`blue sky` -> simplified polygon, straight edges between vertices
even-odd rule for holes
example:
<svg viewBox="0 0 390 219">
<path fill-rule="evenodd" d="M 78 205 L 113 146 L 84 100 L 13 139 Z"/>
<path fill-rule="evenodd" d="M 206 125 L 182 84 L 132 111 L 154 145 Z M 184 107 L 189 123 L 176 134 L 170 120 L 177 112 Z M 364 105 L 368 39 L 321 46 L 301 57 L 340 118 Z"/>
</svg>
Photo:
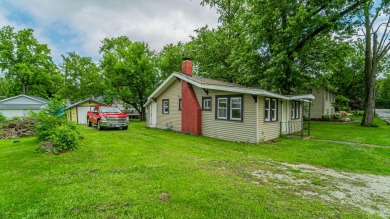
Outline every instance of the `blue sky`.
<svg viewBox="0 0 390 219">
<path fill-rule="evenodd" d="M 96 60 L 100 58 L 98 52 L 102 40 L 106 37 L 128 36 L 133 41 L 142 41 L 148 43 L 151 48 L 157 51 L 161 50 L 168 43 L 186 42 L 190 40 L 189 36 L 194 34 L 194 30 L 206 25 L 213 27 L 218 26 L 218 16 L 215 10 L 200 5 L 200 0 L 167 0 L 163 1 L 153 0 L 116 0 L 112 1 L 98 0 L 70 0 L 66 1 L 52 0 L 0 0 L 0 27 L 8 25 L 18 29 L 31 28 L 35 30 L 35 37 L 42 43 L 48 44 L 55 62 L 61 62 L 61 54 L 73 51 L 84 56 L 89 56 Z"/>
</svg>

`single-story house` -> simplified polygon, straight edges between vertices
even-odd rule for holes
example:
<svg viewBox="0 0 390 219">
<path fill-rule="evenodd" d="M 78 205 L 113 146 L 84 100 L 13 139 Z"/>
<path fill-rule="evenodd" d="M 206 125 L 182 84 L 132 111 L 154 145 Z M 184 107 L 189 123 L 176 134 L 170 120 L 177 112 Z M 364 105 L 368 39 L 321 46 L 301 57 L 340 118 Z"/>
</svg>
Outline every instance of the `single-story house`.
<svg viewBox="0 0 390 219">
<path fill-rule="evenodd" d="M 322 115 L 327 115 L 334 114 L 335 112 L 335 107 L 331 104 L 335 102 L 335 95 L 324 87 L 320 87 L 318 88 L 312 88 L 312 94 L 313 94 L 315 98 L 312 103 L 310 116 L 311 118 L 315 118 L 317 119 L 322 118 Z"/>
<path fill-rule="evenodd" d="M 302 122 L 303 102 L 314 100 L 314 96 L 310 94 L 293 96 L 286 96 L 256 88 L 245 87 L 241 85 L 209 79 L 192 75 L 192 62 L 189 60 L 185 60 L 182 65 L 182 73 L 173 73 L 149 96 L 145 105 L 147 112 L 147 126 L 165 129 L 169 129 L 180 132 L 206 136 L 235 141 L 256 143 L 273 139 L 279 137 L 282 132 L 288 134 L 302 130 Z"/>
<path fill-rule="evenodd" d="M 65 109 L 66 111 L 66 115 L 69 120 L 77 122 L 79 124 L 87 124 L 87 112 L 93 110 L 95 106 L 103 105 L 107 105 L 106 104 L 91 98 L 89 98 L 82 101 L 73 104 L 68 106 Z"/>
<path fill-rule="evenodd" d="M 0 101 L 0 114 L 4 115 L 5 117 L 9 119 L 13 117 L 18 117 L 29 116 L 29 111 L 38 112 L 41 110 L 41 107 L 45 106 L 48 101 L 49 100 L 39 97 L 32 96 L 21 94 L 23 95 L 20 95 L 4 99 Z"/>
</svg>

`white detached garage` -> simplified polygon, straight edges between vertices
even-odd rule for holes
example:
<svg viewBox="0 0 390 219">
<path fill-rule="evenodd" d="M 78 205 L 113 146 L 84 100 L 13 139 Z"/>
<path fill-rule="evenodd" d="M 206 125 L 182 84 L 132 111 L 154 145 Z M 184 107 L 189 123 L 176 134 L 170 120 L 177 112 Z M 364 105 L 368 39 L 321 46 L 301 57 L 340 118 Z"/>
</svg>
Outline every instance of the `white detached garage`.
<svg viewBox="0 0 390 219">
<path fill-rule="evenodd" d="M 29 116 L 29 111 L 38 112 L 40 111 L 42 106 L 45 106 L 48 101 L 49 100 L 39 97 L 31 96 L 22 94 L 17 96 L 11 97 L 0 101 L 0 114 L 4 115 L 7 119 L 13 118 L 14 117 L 18 117 Z"/>
</svg>

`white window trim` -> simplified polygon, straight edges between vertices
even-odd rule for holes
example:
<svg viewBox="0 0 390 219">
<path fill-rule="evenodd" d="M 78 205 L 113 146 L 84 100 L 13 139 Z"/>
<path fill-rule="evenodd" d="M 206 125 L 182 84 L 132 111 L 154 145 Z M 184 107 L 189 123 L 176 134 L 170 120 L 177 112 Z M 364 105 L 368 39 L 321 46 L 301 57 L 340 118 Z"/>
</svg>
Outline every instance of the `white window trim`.
<svg viewBox="0 0 390 219">
<path fill-rule="evenodd" d="M 228 99 L 227 97 L 223 97 L 221 98 L 217 98 L 217 118 L 220 119 L 227 119 L 228 109 Z M 221 117 L 219 114 L 220 107 L 219 102 L 220 104 L 220 100 L 226 100 L 226 105 L 225 109 L 226 111 L 226 115 L 225 117 Z"/>
<path fill-rule="evenodd" d="M 204 99 L 203 100 L 203 109 L 208 110 L 212 109 L 211 108 L 211 98 L 206 98 Z M 207 104 L 206 103 L 208 103 L 208 107 Z"/>
<path fill-rule="evenodd" d="M 162 114 L 169 114 L 169 99 L 163 99 L 162 102 Z M 167 106 L 165 106 L 165 101 L 167 104 Z"/>
<path fill-rule="evenodd" d="M 300 102 L 298 101 L 293 101 L 292 104 L 292 110 L 291 114 L 292 112 L 291 118 L 294 119 L 299 119 L 300 117 Z"/>
<path fill-rule="evenodd" d="M 265 119 L 263 120 L 267 121 L 271 121 L 271 116 L 270 112 L 272 111 L 270 111 L 271 105 L 271 98 L 265 98 L 264 108 L 265 114 L 264 112 Z M 266 102 L 268 102 L 268 107 L 270 108 L 266 108 L 266 104 L 267 106 Z"/>
<path fill-rule="evenodd" d="M 241 121 L 242 119 L 242 97 L 231 97 L 230 100 L 230 120 L 236 120 Z M 232 101 L 233 103 L 232 99 L 236 99 L 236 98 L 240 100 L 240 108 L 234 108 L 232 106 Z M 233 109 L 237 110 L 238 109 L 240 110 L 240 118 L 233 118 L 232 115 L 232 111 Z"/>
<path fill-rule="evenodd" d="M 274 98 L 265 97 L 264 108 L 264 121 L 269 122 L 274 122 L 278 121 L 278 99 Z M 266 108 L 266 102 L 269 101 L 269 105 L 268 103 L 269 108 Z M 272 108 L 272 103 L 274 102 L 275 104 L 275 108 Z M 267 114 L 268 118 L 267 120 L 266 116 Z M 274 115 L 274 118 L 271 117 Z"/>
</svg>

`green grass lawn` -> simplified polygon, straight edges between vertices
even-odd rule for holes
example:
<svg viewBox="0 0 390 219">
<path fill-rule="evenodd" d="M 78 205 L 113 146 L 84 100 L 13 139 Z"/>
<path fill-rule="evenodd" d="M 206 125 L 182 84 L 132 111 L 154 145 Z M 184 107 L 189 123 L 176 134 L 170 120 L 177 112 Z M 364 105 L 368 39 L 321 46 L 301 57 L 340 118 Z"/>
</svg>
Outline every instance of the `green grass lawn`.
<svg viewBox="0 0 390 219">
<path fill-rule="evenodd" d="M 343 122 L 311 122 L 311 134 L 314 138 L 319 139 L 333 140 L 353 142 L 369 144 L 373 144 L 386 146 L 390 146 L 390 126 L 388 125 L 382 120 L 375 118 L 375 123 L 379 125 L 379 127 L 368 127 L 370 128 L 360 126 L 360 122 L 345 123 Z"/>
<path fill-rule="evenodd" d="M 144 128 L 146 123 L 133 122 L 127 131 L 117 130 L 98 131 L 93 128 L 82 127 L 84 139 L 78 149 L 56 156 L 49 156 L 33 151 L 39 145 L 35 137 L 21 138 L 21 143 L 15 143 L 11 140 L 0 140 L 0 218 L 372 218 L 372 215 L 367 215 L 359 209 L 340 203 L 328 202 L 319 198 L 299 196 L 292 191 L 278 188 L 272 184 L 256 183 L 256 178 L 248 174 L 249 170 L 273 168 L 267 161 L 277 162 L 304 163 L 352 172 L 390 175 L 390 149 L 346 145 L 342 144 L 295 139 L 282 139 L 277 143 L 257 145 L 224 141 L 210 138 L 187 135 L 168 131 Z M 160 193 L 168 193 L 171 198 L 167 201 L 160 200 Z"/>
</svg>

